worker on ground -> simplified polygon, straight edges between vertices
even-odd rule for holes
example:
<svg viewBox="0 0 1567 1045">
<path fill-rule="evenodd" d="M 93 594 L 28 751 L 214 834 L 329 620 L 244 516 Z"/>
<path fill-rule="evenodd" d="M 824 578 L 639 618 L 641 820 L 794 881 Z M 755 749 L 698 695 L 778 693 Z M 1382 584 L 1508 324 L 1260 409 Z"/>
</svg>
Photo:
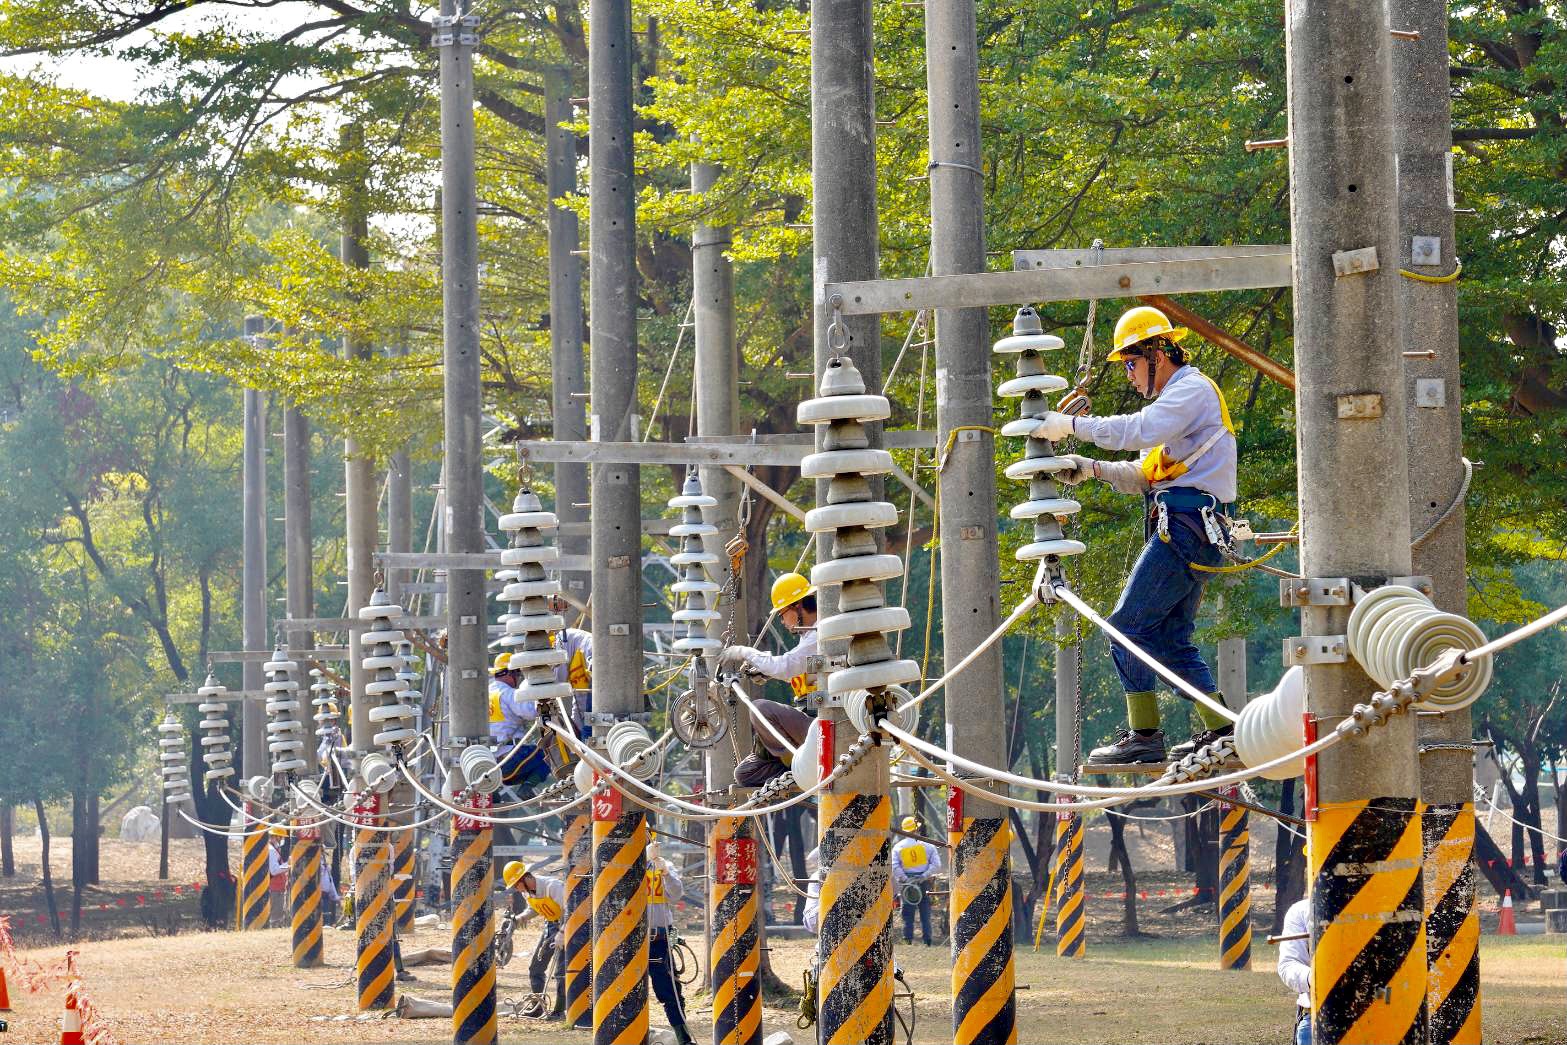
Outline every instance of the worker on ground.
<svg viewBox="0 0 1567 1045">
<path fill-rule="evenodd" d="M 288 863 L 283 850 L 288 841 L 288 832 L 283 826 L 275 826 L 270 829 L 267 850 L 270 910 L 268 923 L 271 928 L 291 924 L 287 901 Z"/>
<path fill-rule="evenodd" d="M 1297 1011 L 1293 1039 L 1296 1045 L 1311 1045 L 1311 1010 L 1310 1005 L 1311 961 L 1311 942 L 1309 934 L 1310 912 L 1310 897 L 1295 902 L 1287 909 L 1283 923 L 1277 961 L 1277 972 L 1286 987 L 1296 994 Z"/>
<path fill-rule="evenodd" d="M 818 615 L 815 591 L 803 575 L 791 572 L 778 577 L 771 589 L 771 605 L 785 629 L 801 637 L 794 649 L 782 654 L 769 654 L 750 646 L 737 645 L 724 648 L 719 657 L 719 672 L 746 671 L 763 677 L 788 680 L 795 706 L 768 700 L 757 700 L 753 720 L 759 715 L 797 747 L 804 739 L 812 716 L 804 709 L 806 698 L 818 689 L 819 664 L 812 663 L 819 655 L 817 624 Z M 741 760 L 734 773 L 737 784 L 755 788 L 788 771 L 791 752 L 763 723 L 753 721 L 753 752 Z"/>
<path fill-rule="evenodd" d="M 510 861 L 503 867 L 502 876 L 505 886 L 513 891 L 513 908 L 522 900 L 528 909 L 523 913 L 523 922 L 536 914 L 543 922 L 541 938 L 530 960 L 528 972 L 530 992 L 534 995 L 525 1002 L 518 1014 L 536 1019 L 545 1015 L 546 1003 L 544 999 L 549 971 L 558 951 L 561 926 L 567 900 L 567 889 L 562 879 L 532 873 L 523 861 Z"/>
<path fill-rule="evenodd" d="M 902 911 L 905 943 L 912 945 L 916 910 L 919 916 L 922 941 L 925 946 L 932 945 L 931 923 L 932 903 L 930 893 L 930 881 L 941 872 L 942 866 L 939 850 L 933 844 L 916 837 L 900 837 L 892 847 L 892 873 L 895 895 Z M 921 827 L 919 819 L 912 815 L 903 817 L 899 828 L 907 835 L 916 833 Z M 917 890 L 918 900 L 912 897 Z"/>
<path fill-rule="evenodd" d="M 1074 465 L 1053 477 L 1071 486 L 1096 477 L 1120 492 L 1145 498 L 1145 545 L 1109 620 L 1122 634 L 1197 689 L 1222 704 L 1211 671 L 1191 637 L 1209 571 L 1223 561 L 1219 545 L 1228 539 L 1226 518 L 1236 495 L 1237 445 L 1227 405 L 1216 383 L 1188 362 L 1180 343 L 1189 331 L 1173 326 L 1161 310 L 1143 305 L 1125 312 L 1116 324 L 1110 361 L 1121 362 L 1135 391 L 1153 402 L 1136 413 L 1106 417 L 1078 416 L 1052 411 L 1042 417 L 1033 435 L 1055 442 L 1072 436 L 1111 451 L 1138 451 L 1138 460 L 1111 461 L 1064 454 Z M 1167 757 L 1155 690 L 1156 673 L 1119 643 L 1111 643 L 1114 663 L 1126 695 L 1129 728 L 1088 756 L 1092 764 L 1162 763 Z M 1177 758 L 1232 731 L 1228 721 L 1202 704 L 1196 706 L 1203 728 L 1169 754 Z"/>
<path fill-rule="evenodd" d="M 806 887 L 806 894 L 802 916 L 802 923 L 811 935 L 819 933 L 821 879 L 819 864 L 819 847 L 811 850 L 806 856 L 805 860 L 809 877 Z"/>
<path fill-rule="evenodd" d="M 678 1045 L 695 1045 L 686 1024 L 681 986 L 673 965 L 670 932 L 673 921 L 671 905 L 684 897 L 684 885 L 673 864 L 661 856 L 656 845 L 649 845 L 648 850 L 648 865 L 646 874 L 649 974 L 654 993 L 663 1008 Z"/>
</svg>

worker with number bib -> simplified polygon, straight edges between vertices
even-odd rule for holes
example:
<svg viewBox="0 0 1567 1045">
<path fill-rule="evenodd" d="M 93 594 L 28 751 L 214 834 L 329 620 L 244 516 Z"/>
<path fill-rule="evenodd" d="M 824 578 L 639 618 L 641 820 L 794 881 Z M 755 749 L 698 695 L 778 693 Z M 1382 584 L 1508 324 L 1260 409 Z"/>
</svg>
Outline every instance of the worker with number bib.
<svg viewBox="0 0 1567 1045">
<path fill-rule="evenodd" d="M 685 1021 L 683 997 L 679 980 L 673 965 L 670 931 L 673 920 L 671 904 L 683 898 L 684 890 L 683 883 L 672 863 L 660 856 L 656 846 L 649 845 L 646 875 L 649 975 L 654 994 L 662 1006 L 679 1045 L 695 1045 Z"/>
<path fill-rule="evenodd" d="M 932 905 L 929 883 L 943 870 L 939 850 L 932 844 L 919 838 L 901 837 L 892 846 L 892 874 L 895 893 L 902 911 L 905 943 L 913 943 L 915 915 L 918 911 L 923 944 L 932 945 L 931 924 Z M 902 831 L 910 835 L 920 830 L 920 822 L 915 816 L 905 816 L 900 825 Z"/>
<path fill-rule="evenodd" d="M 1191 364 L 1179 343 L 1189 332 L 1173 326 L 1161 310 L 1143 305 L 1126 311 L 1117 322 L 1109 360 L 1121 362 L 1131 385 L 1152 403 L 1135 413 L 1108 417 L 1079 416 L 1053 411 L 1043 416 L 1033 435 L 1053 442 L 1073 436 L 1107 450 L 1140 452 L 1136 461 L 1106 461 L 1066 454 L 1073 467 L 1053 473 L 1056 480 L 1071 486 L 1096 477 L 1123 493 L 1141 495 L 1146 501 L 1145 544 L 1109 622 L 1130 640 L 1200 691 L 1222 704 L 1210 668 L 1191 639 L 1206 581 L 1223 561 L 1220 547 L 1228 541 L 1227 519 L 1236 495 L 1237 443 L 1227 405 L 1216 383 Z M 1087 761 L 1100 764 L 1158 763 L 1167 759 L 1155 689 L 1155 672 L 1118 643 L 1111 643 L 1114 663 L 1126 694 L 1128 726 L 1112 743 L 1092 750 Z M 1232 731 L 1229 722 L 1202 704 L 1197 706 L 1203 729 L 1169 753 L 1177 758 Z"/>
<path fill-rule="evenodd" d="M 761 716 L 798 747 L 806 735 L 812 717 L 804 708 L 806 698 L 819 688 L 819 649 L 815 590 L 803 576 L 793 572 L 780 575 L 771 588 L 771 603 L 785 629 L 801 637 L 797 645 L 785 654 L 771 655 L 749 646 L 735 645 L 724 648 L 719 657 L 719 671 L 746 671 L 770 678 L 788 680 L 794 702 L 794 707 L 767 700 L 754 701 Z M 787 771 L 791 752 L 761 723 L 753 723 L 754 750 L 737 765 L 734 779 L 743 786 L 757 787 Z"/>
<path fill-rule="evenodd" d="M 523 916 L 524 921 L 536 915 L 543 921 L 542 936 L 530 960 L 528 972 L 530 992 L 536 997 L 528 999 L 519 1015 L 536 1018 L 544 1015 L 545 1004 L 543 1000 L 550 966 L 556 957 L 567 894 L 565 883 L 560 879 L 532 873 L 523 861 L 510 861 L 503 867 L 502 876 L 505 886 L 515 891 L 513 902 L 514 908 L 518 899 L 525 901 L 528 911 Z"/>
</svg>

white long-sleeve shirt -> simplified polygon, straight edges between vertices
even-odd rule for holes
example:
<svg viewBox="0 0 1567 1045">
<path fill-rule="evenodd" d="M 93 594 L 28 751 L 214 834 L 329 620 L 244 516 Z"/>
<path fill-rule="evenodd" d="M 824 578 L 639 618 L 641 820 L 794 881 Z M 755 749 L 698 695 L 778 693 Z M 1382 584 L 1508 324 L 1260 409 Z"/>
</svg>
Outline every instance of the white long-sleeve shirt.
<svg viewBox="0 0 1567 1045">
<path fill-rule="evenodd" d="M 1297 1006 L 1310 1008 L 1311 940 L 1307 938 L 1280 941 L 1277 962 L 1277 973 L 1287 988 L 1297 993 Z M 1281 936 L 1291 936 L 1310 933 L 1310 902 L 1308 898 L 1297 901 L 1289 907 L 1284 918 Z"/>
<path fill-rule="evenodd" d="M 648 891 L 647 920 L 650 929 L 667 929 L 672 925 L 673 915 L 670 905 L 681 900 L 684 894 L 683 882 L 672 864 L 663 862 L 656 866 L 650 866 L 645 880 Z"/>
<path fill-rule="evenodd" d="M 1222 398 L 1208 379 L 1194 366 L 1184 364 L 1173 373 L 1154 402 L 1133 414 L 1100 417 L 1082 416 L 1074 421 L 1074 434 L 1106 450 L 1146 452 L 1162 445 L 1169 458 L 1183 461 L 1218 431 L 1222 433 L 1213 445 L 1190 465 L 1185 475 L 1152 485 L 1155 491 L 1175 486 L 1191 487 L 1210 493 L 1224 503 L 1234 502 L 1236 496 L 1237 446 L 1234 435 L 1224 429 Z"/>
<path fill-rule="evenodd" d="M 794 648 L 782 654 L 769 654 L 759 651 L 745 653 L 745 660 L 751 669 L 768 677 L 788 680 L 795 698 L 800 699 L 817 688 L 815 673 L 808 671 L 808 661 L 819 654 L 819 640 L 817 630 L 813 627 L 803 632 L 799 642 Z"/>
<path fill-rule="evenodd" d="M 891 852 L 892 874 L 894 882 L 900 884 L 907 881 L 922 881 L 941 873 L 942 865 L 939 849 L 927 842 L 912 838 L 900 838 L 894 844 Z M 919 857 L 923 854 L 923 864 Z"/>
</svg>

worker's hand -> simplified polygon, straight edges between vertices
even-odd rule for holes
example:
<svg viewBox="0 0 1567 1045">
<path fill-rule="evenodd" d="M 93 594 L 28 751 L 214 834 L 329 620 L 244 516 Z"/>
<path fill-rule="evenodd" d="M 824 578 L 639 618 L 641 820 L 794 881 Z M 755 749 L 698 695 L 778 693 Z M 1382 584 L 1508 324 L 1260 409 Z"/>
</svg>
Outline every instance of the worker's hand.
<svg viewBox="0 0 1567 1045">
<path fill-rule="evenodd" d="M 1050 475 L 1056 482 L 1071 486 L 1076 486 L 1094 477 L 1094 461 L 1081 455 L 1069 454 L 1060 455 L 1061 459 L 1072 462 L 1072 468 L 1056 471 Z"/>
<path fill-rule="evenodd" d="M 751 647 L 740 645 L 732 645 L 722 650 L 718 659 L 719 670 L 739 671 L 748 665 L 751 656 L 759 655 L 759 651 Z"/>
<path fill-rule="evenodd" d="M 1037 419 L 1036 427 L 1032 433 L 1033 437 L 1048 440 L 1054 442 L 1068 437 L 1074 434 L 1073 424 L 1075 419 L 1072 415 L 1056 411 L 1049 411 L 1042 417 Z"/>
</svg>

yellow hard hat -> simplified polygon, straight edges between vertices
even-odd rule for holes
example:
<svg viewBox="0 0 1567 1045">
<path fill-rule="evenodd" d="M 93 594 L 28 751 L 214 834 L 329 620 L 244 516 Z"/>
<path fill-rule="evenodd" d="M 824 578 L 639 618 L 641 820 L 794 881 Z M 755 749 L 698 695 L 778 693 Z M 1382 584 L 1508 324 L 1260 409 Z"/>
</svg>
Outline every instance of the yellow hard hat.
<svg viewBox="0 0 1567 1045">
<path fill-rule="evenodd" d="M 493 675 L 509 669 L 511 656 L 509 652 L 504 652 L 497 655 L 494 660 L 491 670 L 491 674 Z"/>
<path fill-rule="evenodd" d="M 502 877 L 504 883 L 507 888 L 515 888 L 528 872 L 528 866 L 524 861 L 509 861 L 503 868 Z"/>
<path fill-rule="evenodd" d="M 1107 357 L 1107 361 L 1118 361 L 1124 359 L 1123 350 L 1155 336 L 1162 336 L 1177 343 L 1190 332 L 1186 329 L 1173 326 L 1163 310 L 1150 306 L 1137 306 L 1123 313 L 1116 323 L 1113 338 L 1114 347 Z"/>
<path fill-rule="evenodd" d="M 920 826 L 920 822 L 917 817 L 910 815 L 903 818 L 900 825 L 901 830 L 905 832 L 916 832 Z"/>
<path fill-rule="evenodd" d="M 805 577 L 795 572 L 789 572 L 778 577 L 774 582 L 771 589 L 771 603 L 775 611 L 780 611 L 798 602 L 815 591 Z"/>
<path fill-rule="evenodd" d="M 270 836 L 277 838 L 287 838 L 288 832 L 282 825 L 275 825 L 268 832 Z"/>
</svg>

